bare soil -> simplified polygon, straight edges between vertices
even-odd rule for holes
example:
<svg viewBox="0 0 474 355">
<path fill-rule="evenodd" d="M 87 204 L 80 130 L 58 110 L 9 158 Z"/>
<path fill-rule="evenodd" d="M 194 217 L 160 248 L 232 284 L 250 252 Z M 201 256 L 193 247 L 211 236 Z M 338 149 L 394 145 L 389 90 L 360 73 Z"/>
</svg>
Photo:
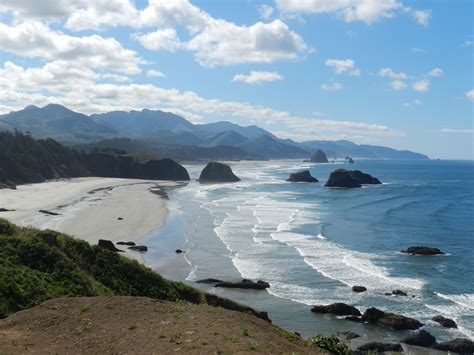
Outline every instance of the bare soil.
<svg viewBox="0 0 474 355">
<path fill-rule="evenodd" d="M 203 305 L 197 305 L 180 302 L 169 302 L 140 297 L 114 297 L 86 297 L 53 299 L 31 309 L 15 313 L 9 317 L 0 321 L 0 354 L 169 354 L 180 353 L 203 354 L 255 353 L 270 354 L 316 354 L 321 353 L 308 342 L 298 337 L 249 314 Z"/>
</svg>

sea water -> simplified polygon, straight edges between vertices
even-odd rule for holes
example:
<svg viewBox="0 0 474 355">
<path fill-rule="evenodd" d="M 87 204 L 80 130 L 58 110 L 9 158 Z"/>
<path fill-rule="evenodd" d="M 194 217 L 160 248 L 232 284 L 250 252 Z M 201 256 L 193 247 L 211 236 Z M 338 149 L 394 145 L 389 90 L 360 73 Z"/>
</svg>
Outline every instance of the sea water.
<svg viewBox="0 0 474 355">
<path fill-rule="evenodd" d="M 370 306 L 416 318 L 441 341 L 459 337 L 474 338 L 474 163 L 470 161 L 387 161 L 361 160 L 353 164 L 336 163 L 315 164 L 292 160 L 230 163 L 242 182 L 227 184 L 200 184 L 193 180 L 186 186 L 171 192 L 171 200 L 178 204 L 186 238 L 184 257 L 189 266 L 186 282 L 268 312 L 274 323 L 307 336 L 318 333 L 324 334 L 347 330 L 355 331 L 365 338 L 398 339 L 406 334 L 354 323 L 328 315 L 319 315 L 309 312 L 312 305 L 342 302 L 354 305 L 363 311 Z M 355 189 L 334 189 L 323 187 L 330 173 L 335 168 L 357 169 L 379 178 L 384 183 Z M 271 287 L 265 291 L 215 289 L 211 286 L 194 283 L 200 279 L 211 277 L 225 280 L 260 279 L 269 282 Z M 447 254 L 442 256 L 415 256 L 399 253 L 403 248 L 418 245 L 437 247 Z M 290 172 L 307 168 L 320 183 L 291 183 L 286 181 Z M 455 319 L 459 329 L 445 329 L 430 320 L 438 314 Z M 196 180 L 203 165 L 187 165 L 192 179 Z M 366 286 L 368 291 L 355 294 L 350 288 L 355 285 Z M 386 296 L 396 289 L 404 290 L 409 296 Z"/>
</svg>

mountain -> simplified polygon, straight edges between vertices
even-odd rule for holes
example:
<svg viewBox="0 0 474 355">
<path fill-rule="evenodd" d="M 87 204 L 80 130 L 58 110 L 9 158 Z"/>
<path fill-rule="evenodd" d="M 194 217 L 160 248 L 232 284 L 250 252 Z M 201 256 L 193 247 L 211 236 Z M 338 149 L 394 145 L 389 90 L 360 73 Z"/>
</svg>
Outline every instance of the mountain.
<svg viewBox="0 0 474 355">
<path fill-rule="evenodd" d="M 31 105 L 22 110 L 10 113 L 0 116 L 0 120 L 24 132 L 31 132 L 35 137 L 42 138 L 52 137 L 60 140 L 64 143 L 74 143 L 115 136 L 118 133 L 112 128 L 96 122 L 85 115 L 70 110 L 60 105 L 50 104 L 42 108 Z"/>
<path fill-rule="evenodd" d="M 237 133 L 242 136 L 249 138 L 258 138 L 264 135 L 274 136 L 273 134 L 255 125 L 244 127 L 238 125 L 227 121 L 220 121 L 218 122 L 198 125 L 196 126 L 198 130 L 206 132 L 221 133 L 227 131 L 232 131 Z"/>
</svg>

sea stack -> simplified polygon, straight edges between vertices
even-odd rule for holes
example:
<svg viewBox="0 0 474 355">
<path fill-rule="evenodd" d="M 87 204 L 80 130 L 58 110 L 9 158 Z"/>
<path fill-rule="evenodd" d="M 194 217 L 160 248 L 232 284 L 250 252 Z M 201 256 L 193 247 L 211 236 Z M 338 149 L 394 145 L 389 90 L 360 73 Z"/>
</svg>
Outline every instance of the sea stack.
<svg viewBox="0 0 474 355">
<path fill-rule="evenodd" d="M 312 176 L 311 175 L 309 171 L 310 170 L 301 170 L 290 174 L 289 179 L 288 177 L 287 181 L 292 182 L 318 182 L 318 180 Z"/>
<path fill-rule="evenodd" d="M 328 160 L 326 155 L 322 150 L 318 149 L 313 155 L 310 160 L 310 162 L 317 163 L 328 163 Z"/>
<path fill-rule="evenodd" d="M 380 180 L 368 174 L 366 174 L 358 170 L 353 170 L 337 169 L 331 173 L 329 178 L 325 185 L 327 187 L 334 187 L 351 188 L 360 187 L 365 184 L 381 184 Z"/>
<path fill-rule="evenodd" d="M 217 162 L 209 162 L 206 166 L 202 171 L 199 178 L 199 181 L 204 183 L 233 182 L 241 181 L 233 172 L 229 165 Z"/>
</svg>

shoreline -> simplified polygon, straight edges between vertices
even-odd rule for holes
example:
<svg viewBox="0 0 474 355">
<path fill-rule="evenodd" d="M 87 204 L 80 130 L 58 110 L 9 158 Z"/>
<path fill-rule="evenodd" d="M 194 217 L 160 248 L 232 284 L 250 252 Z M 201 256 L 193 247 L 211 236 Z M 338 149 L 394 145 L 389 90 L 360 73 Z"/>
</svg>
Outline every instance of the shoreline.
<svg viewBox="0 0 474 355">
<path fill-rule="evenodd" d="M 21 226 L 27 226 L 43 229 L 51 229 L 68 234 L 96 245 L 99 239 L 106 239 L 114 242 L 123 241 L 135 241 L 154 232 L 163 228 L 168 213 L 165 189 L 180 186 L 178 182 L 109 178 L 77 178 L 64 180 L 18 186 L 16 190 L 0 189 L 0 207 L 10 210 L 0 213 L 1 217 Z"/>
</svg>

